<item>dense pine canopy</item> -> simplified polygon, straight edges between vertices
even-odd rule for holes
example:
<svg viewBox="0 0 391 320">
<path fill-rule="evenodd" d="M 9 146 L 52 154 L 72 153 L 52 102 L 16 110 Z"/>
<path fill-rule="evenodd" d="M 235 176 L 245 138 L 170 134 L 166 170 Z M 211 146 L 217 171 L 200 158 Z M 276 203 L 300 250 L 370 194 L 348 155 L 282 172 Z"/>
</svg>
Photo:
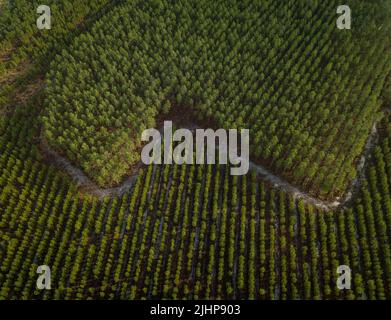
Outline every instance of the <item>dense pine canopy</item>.
<svg viewBox="0 0 391 320">
<path fill-rule="evenodd" d="M 45 134 L 50 143 L 78 164 L 102 186 L 118 183 L 134 163 L 139 161 L 138 150 L 142 129 L 156 125 L 156 117 L 176 105 L 186 113 L 193 112 L 195 121 L 201 124 L 213 122 L 218 128 L 250 128 L 252 158 L 260 161 L 305 189 L 321 197 L 341 195 L 356 174 L 355 161 L 361 153 L 373 123 L 376 119 L 382 103 L 381 94 L 391 66 L 389 27 L 381 19 L 383 2 L 352 1 L 352 9 L 355 13 L 352 31 L 341 31 L 335 26 L 337 1 L 226 1 L 157 1 L 127 1 L 97 22 L 91 31 L 78 37 L 73 44 L 56 57 L 47 76 Z"/>
</svg>

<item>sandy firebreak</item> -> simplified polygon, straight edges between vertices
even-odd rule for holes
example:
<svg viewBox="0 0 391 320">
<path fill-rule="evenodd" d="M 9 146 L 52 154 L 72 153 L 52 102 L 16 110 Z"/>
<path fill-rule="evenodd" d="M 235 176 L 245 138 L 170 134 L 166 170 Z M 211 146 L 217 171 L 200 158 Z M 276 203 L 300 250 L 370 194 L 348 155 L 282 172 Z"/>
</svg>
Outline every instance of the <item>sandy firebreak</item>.
<svg viewBox="0 0 391 320">
<path fill-rule="evenodd" d="M 295 199 L 300 199 L 307 203 L 324 210 L 330 210 L 346 206 L 350 201 L 359 188 L 361 182 L 364 178 L 366 165 L 370 157 L 371 151 L 378 141 L 379 135 L 377 127 L 378 123 L 376 121 L 373 125 L 362 154 L 357 165 L 357 173 L 356 177 L 351 183 L 343 198 L 337 198 L 331 201 L 326 201 L 315 198 L 308 193 L 301 190 L 284 179 L 274 174 L 263 166 L 250 161 L 250 170 L 255 170 L 262 180 L 269 183 L 274 187 L 283 191 L 289 194 Z M 54 150 L 41 135 L 41 141 L 40 146 L 43 153 L 50 161 L 55 166 L 68 174 L 80 189 L 81 191 L 101 198 L 109 196 L 119 196 L 130 190 L 134 184 L 137 178 L 137 173 L 126 178 L 119 186 L 111 188 L 101 188 L 95 183 L 80 169 L 75 166 L 67 159 Z M 191 129 L 198 128 L 196 125 L 188 125 L 187 128 Z M 384 109 L 383 113 L 389 113 L 390 109 Z"/>
</svg>

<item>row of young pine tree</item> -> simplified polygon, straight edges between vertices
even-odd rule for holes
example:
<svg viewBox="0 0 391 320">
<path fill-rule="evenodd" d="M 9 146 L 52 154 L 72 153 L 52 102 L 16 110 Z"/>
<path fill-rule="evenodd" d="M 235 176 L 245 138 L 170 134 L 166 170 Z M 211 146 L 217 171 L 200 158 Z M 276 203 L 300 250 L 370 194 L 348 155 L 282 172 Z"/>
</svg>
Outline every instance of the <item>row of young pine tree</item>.
<svg viewBox="0 0 391 320">
<path fill-rule="evenodd" d="M 142 168 L 132 190 L 120 197 L 98 200 L 85 195 L 81 197 L 72 183 L 55 169 L 42 163 L 34 138 L 39 130 L 39 124 L 34 113 L 34 103 L 28 108 L 17 108 L 2 127 L 0 141 L 0 282 L 0 298 L 5 299 L 54 299 L 109 299 L 162 298 L 195 299 L 199 298 L 280 299 L 389 299 L 391 291 L 390 247 L 391 215 L 390 187 L 391 127 L 388 120 L 382 122 L 380 143 L 374 150 L 360 192 L 349 209 L 332 212 L 324 212 L 269 187 L 260 181 L 254 173 L 243 177 L 231 177 L 227 166 L 151 166 Z M 41 291 L 36 288 L 37 267 L 44 264 L 52 268 L 52 290 Z M 352 290 L 339 290 L 336 286 L 338 265 L 348 265 L 352 270 Z"/>
</svg>

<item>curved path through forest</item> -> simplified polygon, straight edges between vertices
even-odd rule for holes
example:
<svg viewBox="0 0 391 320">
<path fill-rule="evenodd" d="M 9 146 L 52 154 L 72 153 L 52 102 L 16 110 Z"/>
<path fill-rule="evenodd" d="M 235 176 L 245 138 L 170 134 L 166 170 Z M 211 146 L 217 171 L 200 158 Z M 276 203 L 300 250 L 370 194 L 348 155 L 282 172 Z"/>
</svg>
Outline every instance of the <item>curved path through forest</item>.
<svg viewBox="0 0 391 320">
<path fill-rule="evenodd" d="M 45 139 L 41 136 L 40 149 L 51 164 L 55 166 L 59 169 L 66 172 L 72 179 L 82 192 L 85 192 L 101 198 L 108 196 L 119 196 L 126 192 L 126 191 L 130 190 L 137 178 L 137 174 L 132 175 L 128 177 L 122 184 L 117 187 L 109 188 L 101 188 L 86 175 L 82 170 L 75 166 L 66 158 L 61 155 L 51 147 Z"/>
<path fill-rule="evenodd" d="M 339 207 L 345 207 L 352 198 L 353 194 L 358 190 L 360 183 L 364 177 L 366 164 L 370 156 L 370 153 L 373 147 L 377 142 L 379 137 L 377 127 L 377 121 L 372 127 L 371 132 L 367 140 L 363 153 L 358 162 L 356 178 L 352 181 L 343 199 L 338 198 L 334 201 L 326 201 L 318 199 L 303 191 L 282 178 L 274 174 L 263 166 L 250 161 L 250 169 L 255 170 L 261 177 L 265 181 L 269 183 L 274 187 L 282 190 L 288 193 L 295 199 L 301 199 L 306 203 L 311 204 L 324 210 L 328 210 L 335 209 Z M 67 159 L 51 148 L 42 135 L 41 140 L 41 150 L 51 163 L 71 176 L 72 179 L 83 192 L 89 193 L 100 198 L 108 196 L 119 196 L 131 189 L 137 177 L 137 173 L 129 177 L 118 187 L 108 188 L 101 188 L 94 183 L 83 171 L 75 166 Z M 383 109 L 383 113 L 389 113 L 391 109 Z M 198 127 L 192 125 L 188 125 L 193 129 Z"/>
</svg>

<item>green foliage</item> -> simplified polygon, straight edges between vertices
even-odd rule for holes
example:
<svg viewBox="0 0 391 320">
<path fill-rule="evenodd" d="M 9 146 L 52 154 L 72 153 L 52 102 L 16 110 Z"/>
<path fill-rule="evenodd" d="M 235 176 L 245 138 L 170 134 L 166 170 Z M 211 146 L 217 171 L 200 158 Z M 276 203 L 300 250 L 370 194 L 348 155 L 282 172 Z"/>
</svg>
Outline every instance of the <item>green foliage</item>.
<svg viewBox="0 0 391 320">
<path fill-rule="evenodd" d="M 33 59 L 35 63 L 39 62 L 45 66 L 49 60 L 50 56 L 54 55 L 67 41 L 71 35 L 71 32 L 84 22 L 99 10 L 105 7 L 110 2 L 107 0 L 48 0 L 44 4 L 50 6 L 52 15 L 52 28 L 50 31 L 46 30 L 39 30 L 36 25 L 36 21 L 39 16 L 36 12 L 39 5 L 43 5 L 40 1 L 32 0 L 14 0 L 5 2 L 0 15 L 0 57 L 5 55 L 5 59 L 0 59 L 0 77 L 6 69 L 18 66 L 21 61 Z"/>
<path fill-rule="evenodd" d="M 126 1 L 97 22 L 91 30 L 77 38 L 71 46 L 57 55 L 47 76 L 45 131 L 51 145 L 63 151 L 101 185 L 116 183 L 139 158 L 132 155 L 139 146 L 142 129 L 155 124 L 156 117 L 161 113 L 166 114 L 172 104 L 195 115 L 194 121 L 202 122 L 211 120 L 219 128 L 250 128 L 252 156 L 304 189 L 322 198 L 341 196 L 355 175 L 355 161 L 361 153 L 371 127 L 381 106 L 380 96 L 387 76 L 391 71 L 389 25 L 383 9 L 386 2 L 367 2 L 356 0 L 349 3 L 356 17 L 353 31 L 345 32 L 337 29 L 335 25 L 337 1 L 286 1 L 282 3 L 275 1 L 188 0 L 174 3 L 158 1 Z"/>
<path fill-rule="evenodd" d="M 44 162 L 38 150 L 37 141 L 41 128 L 39 118 L 43 96 L 39 95 L 23 106 L 15 106 L 8 114 L 0 116 L 0 299 L 132 299 L 163 298 L 194 299 L 198 298 L 239 299 L 391 299 L 391 126 L 389 116 L 380 123 L 380 139 L 372 153 L 363 183 L 349 208 L 328 212 L 323 212 L 265 184 L 253 173 L 243 177 L 231 177 L 227 166 L 151 166 L 142 168 L 132 189 L 120 197 L 97 199 L 81 193 L 66 176 Z M 216 121 L 224 122 L 227 103 L 223 101 L 215 113 L 212 101 L 221 101 L 210 92 L 205 96 L 211 101 L 199 105 L 191 88 L 209 82 L 211 89 L 236 82 L 223 82 L 225 76 L 235 78 L 242 64 L 237 61 L 238 69 L 230 75 L 223 75 L 224 66 L 210 66 L 206 74 L 199 65 L 199 83 L 190 81 L 172 65 L 168 69 L 169 60 L 163 60 L 155 74 L 136 75 L 123 97 L 134 99 L 152 113 L 145 118 L 126 111 L 127 118 L 133 115 L 131 132 L 139 130 L 145 121 L 154 121 L 153 112 L 170 109 L 171 102 L 186 101 L 203 117 L 216 116 Z M 84 128 L 86 116 L 91 112 L 91 121 L 111 121 L 98 116 L 107 112 L 113 113 L 112 125 L 122 131 L 123 119 L 116 110 L 128 111 L 115 104 L 121 87 L 113 86 L 98 93 L 97 98 L 107 102 L 101 111 L 73 112 L 64 109 L 64 120 L 74 122 L 61 128 L 67 130 L 66 138 L 87 154 L 95 145 L 88 140 L 76 142 L 75 127 Z M 362 67 L 349 90 L 336 91 L 336 86 L 317 90 L 306 88 L 308 97 L 342 95 L 347 99 L 350 93 L 372 99 L 381 92 L 383 56 L 376 57 L 378 48 L 368 56 L 368 64 Z M 348 114 L 355 115 L 354 122 L 345 121 L 350 130 L 359 125 L 364 133 L 370 125 L 364 121 L 375 109 L 357 103 L 362 113 L 344 113 L 342 107 L 333 109 L 325 102 L 316 114 L 323 119 L 321 125 L 333 130 L 332 125 Z M 329 176 L 317 164 L 333 163 L 340 158 L 327 153 L 334 138 L 330 138 L 326 147 L 314 145 L 324 150 L 308 151 L 321 162 L 307 161 L 312 170 L 303 169 L 307 181 Z M 301 133 L 311 141 L 312 134 L 306 134 L 306 126 L 312 130 L 310 118 L 316 113 L 302 96 L 299 104 L 308 109 L 296 109 L 301 118 L 291 136 Z M 36 290 L 36 267 L 43 264 L 50 265 L 52 273 L 52 291 Z M 337 265 L 349 265 L 353 272 L 352 291 L 341 291 L 336 288 Z M 288 109 L 270 110 L 257 122 L 252 118 L 254 126 L 260 128 L 259 137 L 266 139 L 269 129 L 261 133 L 264 119 L 271 128 Z M 47 92 L 54 106 L 61 108 L 61 103 L 76 107 L 77 99 L 90 99 L 98 89 L 92 84 L 86 95 L 80 91 L 75 99 L 67 100 Z M 132 93 L 150 83 L 152 90 L 172 90 L 169 99 L 154 96 L 146 108 L 146 94 L 139 99 Z M 164 7 L 162 3 L 155 1 L 136 7 L 124 5 L 121 10 L 132 8 L 139 14 Z M 192 68 L 191 55 L 183 54 L 188 43 L 179 33 L 183 60 L 178 66 Z M 291 2 L 282 3 L 263 1 L 270 8 L 285 8 L 292 15 L 298 14 Z M 232 84 L 220 92 L 230 92 L 233 98 L 251 82 L 242 80 L 239 88 Z M 245 20 L 247 1 L 241 5 L 231 2 L 237 6 L 234 22 Z M 292 166 L 300 154 L 306 160 L 304 140 L 299 144 L 289 162 Z M 215 25 L 210 34 L 226 38 L 234 45 L 236 33 L 216 33 L 221 28 Z M 281 137 L 270 136 L 270 144 L 289 143 L 281 138 L 290 121 L 279 130 Z M 278 148 L 269 149 L 277 167 L 284 166 Z M 361 83 L 365 67 L 374 72 L 366 81 L 375 85 L 370 89 Z M 47 128 L 60 119 L 48 105 L 50 111 L 46 116 Z M 222 2 L 214 2 L 222 24 L 230 11 L 221 9 Z M 304 72 L 296 80 L 309 87 L 317 86 L 307 81 L 313 74 Z M 277 90 L 268 77 L 280 77 L 277 72 L 256 75 Z M 343 143 L 359 149 L 366 136 L 363 132 L 359 143 L 346 139 Z M 179 76 L 161 76 L 162 85 L 153 82 L 163 69 Z M 111 175 L 116 179 L 123 173 L 118 167 L 103 176 L 102 182 Z M 297 0 L 306 11 L 305 17 L 317 17 L 323 10 L 313 12 Z M 150 47 L 149 61 L 154 62 L 153 52 L 162 52 L 158 47 Z M 203 78 L 215 69 L 219 71 L 220 78 Z M 118 150 L 115 141 L 128 143 L 113 133 L 113 150 Z M 232 122 L 239 118 L 239 111 L 232 105 Z M 71 78 L 64 77 L 65 85 L 75 92 Z M 187 10 L 206 16 L 211 15 L 207 10 Z M 265 43 L 276 41 L 264 30 Z M 160 19 L 150 20 L 145 15 L 145 23 L 163 23 Z M 264 91 L 272 101 L 278 100 L 271 91 Z M 187 17 L 182 17 L 185 34 Z M 93 70 L 80 68 L 80 74 Z M 88 137 L 79 128 L 79 136 Z M 303 56 L 295 53 L 295 61 Z M 239 47 L 230 59 L 239 54 Z M 194 21 L 204 21 L 194 15 Z M 203 8 L 202 1 L 195 9 Z M 182 12 L 179 3 L 175 10 Z M 375 5 L 371 0 L 365 6 Z M 58 133 L 53 132 L 53 142 Z M 368 16 L 360 16 L 365 22 Z M 355 63 L 361 60 L 355 55 Z"/>
<path fill-rule="evenodd" d="M 323 212 L 265 186 L 254 174 L 240 178 L 230 176 L 228 166 L 152 166 L 142 169 L 132 190 L 120 197 L 100 200 L 78 197 L 75 188 L 62 176 L 36 159 L 30 140 L 39 127 L 31 126 L 30 116 L 21 109 L 12 117 L 7 119 L 7 129 L 0 138 L 1 155 L 0 160 L 0 243 L 4 250 L 0 250 L 0 298 L 38 299 L 114 299 L 174 298 L 183 299 L 203 298 L 274 299 L 389 299 L 391 290 L 390 238 L 391 212 L 390 186 L 391 126 L 388 118 L 381 123 L 381 139 L 373 154 L 360 194 L 349 209 L 332 212 Z M 53 290 L 43 292 L 35 290 L 36 268 L 40 263 L 52 266 Z M 341 291 L 336 288 L 337 267 L 342 264 L 351 266 L 353 274 L 352 291 Z"/>
</svg>

